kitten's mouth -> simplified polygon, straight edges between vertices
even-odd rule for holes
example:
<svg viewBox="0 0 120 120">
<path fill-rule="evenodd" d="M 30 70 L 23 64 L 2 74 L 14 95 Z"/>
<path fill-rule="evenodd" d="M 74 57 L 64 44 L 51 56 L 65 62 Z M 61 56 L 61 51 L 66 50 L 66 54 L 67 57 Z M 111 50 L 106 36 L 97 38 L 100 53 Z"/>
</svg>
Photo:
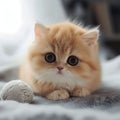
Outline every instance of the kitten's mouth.
<svg viewBox="0 0 120 120">
<path fill-rule="evenodd" d="M 58 71 L 57 74 L 62 75 L 64 73 L 62 71 Z"/>
</svg>

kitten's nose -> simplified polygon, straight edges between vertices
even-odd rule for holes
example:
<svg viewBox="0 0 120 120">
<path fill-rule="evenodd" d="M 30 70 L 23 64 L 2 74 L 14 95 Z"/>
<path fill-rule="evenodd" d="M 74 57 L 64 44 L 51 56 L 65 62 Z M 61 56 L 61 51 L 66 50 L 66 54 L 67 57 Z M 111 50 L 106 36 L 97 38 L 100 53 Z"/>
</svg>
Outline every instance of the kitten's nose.
<svg viewBox="0 0 120 120">
<path fill-rule="evenodd" d="M 63 68 L 62 66 L 58 66 L 57 69 L 61 71 Z"/>
</svg>

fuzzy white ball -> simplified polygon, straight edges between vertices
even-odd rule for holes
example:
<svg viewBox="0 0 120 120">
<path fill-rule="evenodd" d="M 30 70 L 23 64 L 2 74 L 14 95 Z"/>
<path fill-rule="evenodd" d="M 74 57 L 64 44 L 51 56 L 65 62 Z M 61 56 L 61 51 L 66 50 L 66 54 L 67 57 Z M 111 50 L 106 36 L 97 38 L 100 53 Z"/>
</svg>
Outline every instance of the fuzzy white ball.
<svg viewBox="0 0 120 120">
<path fill-rule="evenodd" d="M 20 102 L 25 102 L 29 103 L 32 102 L 34 94 L 33 96 L 33 92 L 29 85 L 28 85 L 22 81 L 18 80 L 14 80 L 12 81 L 11 81 L 5 84 L 2 89 L 1 92 L 1 100 L 14 100 Z"/>
</svg>

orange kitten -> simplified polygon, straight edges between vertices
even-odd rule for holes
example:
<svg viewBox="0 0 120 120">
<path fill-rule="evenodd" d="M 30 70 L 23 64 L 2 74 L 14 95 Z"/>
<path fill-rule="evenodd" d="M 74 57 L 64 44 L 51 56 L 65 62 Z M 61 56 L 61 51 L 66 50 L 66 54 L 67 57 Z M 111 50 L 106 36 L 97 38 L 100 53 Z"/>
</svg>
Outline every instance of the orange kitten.
<svg viewBox="0 0 120 120">
<path fill-rule="evenodd" d="M 31 45 L 24 63 L 21 68 L 20 73 L 20 78 L 27 83 L 33 88 L 34 92 L 39 93 L 40 95 L 53 100 L 66 99 L 70 97 L 71 96 L 86 96 L 97 89 L 98 89 L 99 86 L 101 82 L 101 74 L 98 56 L 98 43 L 97 43 L 99 31 L 96 29 L 86 29 L 80 26 L 78 26 L 68 22 L 63 22 L 65 23 L 54 24 L 56 25 L 46 26 L 46 27 L 40 24 L 35 24 L 34 33 L 35 31 L 35 39 Z"/>
</svg>

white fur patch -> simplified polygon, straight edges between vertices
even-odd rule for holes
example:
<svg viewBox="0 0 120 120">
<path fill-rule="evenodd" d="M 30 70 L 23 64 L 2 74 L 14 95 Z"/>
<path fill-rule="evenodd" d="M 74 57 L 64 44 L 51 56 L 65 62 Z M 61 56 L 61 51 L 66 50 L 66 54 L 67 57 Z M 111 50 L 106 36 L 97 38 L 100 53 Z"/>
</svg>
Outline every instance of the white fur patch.
<svg viewBox="0 0 120 120">
<path fill-rule="evenodd" d="M 71 90 L 75 88 L 73 87 L 79 86 L 83 87 L 85 85 L 86 81 L 81 79 L 72 73 L 64 69 L 63 71 L 62 69 L 62 74 L 58 74 L 56 69 L 51 69 L 44 71 L 45 72 L 34 73 L 34 77 L 38 80 L 42 82 L 48 82 L 52 83 L 56 86 L 64 88 Z"/>
</svg>

